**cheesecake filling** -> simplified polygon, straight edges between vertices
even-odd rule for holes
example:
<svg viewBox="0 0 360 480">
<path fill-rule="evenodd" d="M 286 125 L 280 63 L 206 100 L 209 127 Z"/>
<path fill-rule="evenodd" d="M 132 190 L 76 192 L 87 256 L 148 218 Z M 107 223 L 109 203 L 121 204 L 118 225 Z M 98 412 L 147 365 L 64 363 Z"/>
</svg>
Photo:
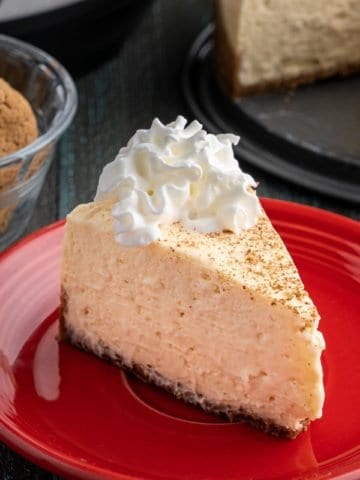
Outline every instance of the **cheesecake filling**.
<svg viewBox="0 0 360 480">
<path fill-rule="evenodd" d="M 187 120 L 180 116 L 174 122 L 164 125 L 157 118 L 153 122 L 150 129 L 137 131 L 126 147 L 122 148 L 114 161 L 106 165 L 100 177 L 95 201 L 102 201 L 110 197 L 114 198 L 113 214 L 116 239 L 121 245 L 130 247 L 147 245 L 161 238 L 161 225 L 180 222 L 190 229 L 206 233 L 226 230 L 237 233 L 254 226 L 261 211 L 260 203 L 254 191 L 256 183 L 251 176 L 242 172 L 233 154 L 232 146 L 238 143 L 239 137 L 230 134 L 216 135 L 208 134 L 196 120 L 186 126 Z"/>
<path fill-rule="evenodd" d="M 74 334 L 71 339 L 100 356 L 105 355 L 115 360 L 119 358 L 130 368 L 138 366 L 147 371 L 150 376 L 156 373 L 171 384 L 193 394 L 194 401 L 201 404 L 202 398 L 223 412 L 236 412 L 241 409 L 254 416 L 263 418 L 292 431 L 301 431 L 308 422 L 321 416 L 324 393 L 320 358 L 324 345 L 323 337 L 317 329 L 318 319 L 304 324 L 304 317 L 299 315 L 295 306 L 289 307 L 248 287 L 244 290 L 236 280 L 225 280 L 218 276 L 217 270 L 207 268 L 205 261 L 191 255 L 191 247 L 186 245 L 186 234 L 172 226 L 164 229 L 163 239 L 145 248 L 135 248 L 131 255 L 114 241 L 110 217 L 94 203 L 91 214 L 84 206 L 68 217 L 66 259 L 77 259 L 76 263 L 68 261 L 62 283 L 67 299 L 64 316 L 65 326 Z M 216 243 L 211 254 L 221 253 Z M 102 216 L 101 226 L 94 220 Z M 82 215 L 86 215 L 87 223 L 82 223 Z M 81 243 L 71 241 L 81 237 Z M 120 282 L 116 273 L 121 270 Z M 240 259 L 240 251 L 233 254 Z"/>
<path fill-rule="evenodd" d="M 174 312 L 168 291 L 155 292 L 151 284 L 146 284 L 146 278 L 134 293 L 131 286 L 123 285 L 118 287 L 110 281 L 111 296 L 107 288 L 90 286 L 82 276 L 81 287 L 76 287 L 74 279 L 69 278 L 65 289 L 69 297 L 67 322 L 80 342 L 99 356 L 106 355 L 115 359 L 119 356 L 130 369 L 133 365 L 142 367 L 193 393 L 198 404 L 202 396 L 213 405 L 234 412 L 241 408 L 254 415 L 268 419 L 291 430 L 300 430 L 311 419 L 320 417 L 324 393 L 321 380 L 322 376 L 320 354 L 324 346 L 321 334 L 316 329 L 302 333 L 299 323 L 285 311 L 279 308 L 275 312 L 260 297 L 256 298 L 256 308 L 250 298 L 237 299 L 236 291 L 210 298 L 209 285 L 191 283 L 191 289 L 198 296 L 196 314 L 188 308 Z M 175 266 L 168 264 L 168 278 L 163 274 L 161 279 L 165 282 L 172 274 Z M 311 362 L 313 368 L 303 369 L 304 362 Z M 309 391 L 308 384 L 318 386 Z M 180 298 L 182 304 L 188 299 Z M 229 311 L 228 302 L 233 306 Z M 178 289 L 185 288 L 178 284 Z"/>
</svg>

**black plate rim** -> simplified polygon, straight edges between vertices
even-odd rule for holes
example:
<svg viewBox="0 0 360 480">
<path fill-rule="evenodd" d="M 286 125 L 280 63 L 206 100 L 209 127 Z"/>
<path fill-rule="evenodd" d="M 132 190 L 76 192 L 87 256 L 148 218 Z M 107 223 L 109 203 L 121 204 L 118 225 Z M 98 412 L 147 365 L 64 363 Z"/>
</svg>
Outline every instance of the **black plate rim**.
<svg viewBox="0 0 360 480">
<path fill-rule="evenodd" d="M 261 158 L 261 153 L 255 149 L 251 150 L 248 145 L 244 148 L 246 144 L 246 140 L 244 139 L 235 149 L 235 154 L 238 159 L 284 180 L 316 192 L 338 199 L 360 204 L 360 189 L 355 184 L 342 179 L 335 179 L 327 175 L 305 170 L 279 157 L 276 157 L 276 164 L 270 163 Z M 232 130 L 225 121 L 214 120 L 208 113 L 194 91 L 193 85 L 193 71 L 197 62 L 204 62 L 212 49 L 211 47 L 214 28 L 213 23 L 210 23 L 198 34 L 191 46 L 186 57 L 182 72 L 181 80 L 184 97 L 189 108 L 193 115 L 212 133 L 219 133 Z M 269 152 L 265 153 L 269 156 Z"/>
</svg>

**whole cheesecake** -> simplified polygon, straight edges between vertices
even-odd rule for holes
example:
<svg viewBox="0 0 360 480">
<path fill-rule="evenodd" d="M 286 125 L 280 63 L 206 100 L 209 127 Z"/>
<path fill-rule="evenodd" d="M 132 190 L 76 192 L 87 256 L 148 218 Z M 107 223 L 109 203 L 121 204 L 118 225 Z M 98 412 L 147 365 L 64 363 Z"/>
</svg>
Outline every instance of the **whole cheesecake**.
<svg viewBox="0 0 360 480">
<path fill-rule="evenodd" d="M 299 1 L 289 0 L 216 0 L 216 62 L 218 71 L 233 96 L 238 96 L 291 87 L 336 75 L 345 75 L 355 72 L 360 72 L 360 3 L 356 0 L 303 0 Z"/>
<path fill-rule="evenodd" d="M 185 129 L 181 118 L 166 127 L 156 120 L 151 129 L 138 132 L 113 163 L 104 168 L 95 202 L 78 206 L 67 218 L 63 251 L 60 338 L 131 371 L 144 380 L 166 389 L 177 397 L 234 421 L 244 421 L 275 435 L 293 438 L 306 428 L 311 421 L 321 416 L 324 397 L 320 356 L 325 344 L 318 329 L 319 315 L 306 291 L 288 251 L 258 202 L 251 177 L 242 173 L 230 153 L 233 137 L 207 135 L 196 122 Z M 226 166 L 219 169 L 216 162 Z"/>
</svg>

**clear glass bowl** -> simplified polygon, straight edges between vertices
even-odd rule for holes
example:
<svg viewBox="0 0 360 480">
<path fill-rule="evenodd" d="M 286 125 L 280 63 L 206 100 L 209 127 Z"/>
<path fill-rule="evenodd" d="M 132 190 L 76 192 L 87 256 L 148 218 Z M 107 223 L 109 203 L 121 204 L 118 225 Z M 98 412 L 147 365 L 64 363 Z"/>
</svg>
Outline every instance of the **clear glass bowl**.
<svg viewBox="0 0 360 480">
<path fill-rule="evenodd" d="M 37 119 L 39 135 L 34 141 L 27 146 L 9 155 L 0 157 L 0 252 L 22 234 L 30 218 L 50 165 L 53 159 L 57 142 L 73 119 L 77 106 L 77 95 L 74 83 L 68 72 L 52 57 L 39 49 L 35 47 L 7 36 L 0 35 L 0 76 L 23 95 L 29 102 Z"/>
</svg>

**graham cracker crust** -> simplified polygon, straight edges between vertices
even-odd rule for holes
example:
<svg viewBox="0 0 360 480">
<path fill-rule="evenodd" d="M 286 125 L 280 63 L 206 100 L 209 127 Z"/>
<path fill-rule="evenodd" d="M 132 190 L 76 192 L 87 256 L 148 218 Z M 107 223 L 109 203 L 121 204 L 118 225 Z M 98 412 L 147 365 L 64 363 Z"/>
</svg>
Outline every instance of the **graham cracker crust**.
<svg viewBox="0 0 360 480">
<path fill-rule="evenodd" d="M 294 90 L 299 86 L 313 83 L 319 80 L 323 80 L 334 76 L 343 77 L 353 74 L 360 73 L 360 63 L 348 62 L 333 68 L 324 69 L 312 74 L 302 74 L 290 79 L 279 78 L 278 80 L 264 82 L 251 86 L 242 86 L 236 74 L 241 70 L 241 54 L 236 53 L 231 46 L 222 21 L 219 4 L 219 0 L 216 0 L 215 5 L 215 62 L 216 72 L 220 83 L 230 95 L 231 97 L 236 98 L 249 95 L 274 92 L 282 90 Z"/>
<path fill-rule="evenodd" d="M 61 294 L 59 329 L 58 341 L 68 343 L 84 351 L 94 355 L 117 366 L 133 374 L 141 380 L 145 382 L 161 388 L 185 402 L 201 408 L 208 413 L 217 415 L 231 422 L 242 423 L 246 423 L 266 433 L 279 438 L 293 439 L 298 436 L 301 432 L 287 428 L 272 421 L 253 414 L 240 407 L 238 409 L 225 405 L 220 405 L 212 403 L 202 396 L 190 390 L 178 382 L 174 383 L 165 378 L 149 365 L 129 364 L 119 354 L 112 352 L 105 344 L 96 346 L 99 347 L 97 351 L 66 322 L 66 316 L 68 312 L 68 296 L 66 291 L 62 287 Z M 304 421 L 302 431 L 305 431 L 309 422 Z"/>
</svg>

